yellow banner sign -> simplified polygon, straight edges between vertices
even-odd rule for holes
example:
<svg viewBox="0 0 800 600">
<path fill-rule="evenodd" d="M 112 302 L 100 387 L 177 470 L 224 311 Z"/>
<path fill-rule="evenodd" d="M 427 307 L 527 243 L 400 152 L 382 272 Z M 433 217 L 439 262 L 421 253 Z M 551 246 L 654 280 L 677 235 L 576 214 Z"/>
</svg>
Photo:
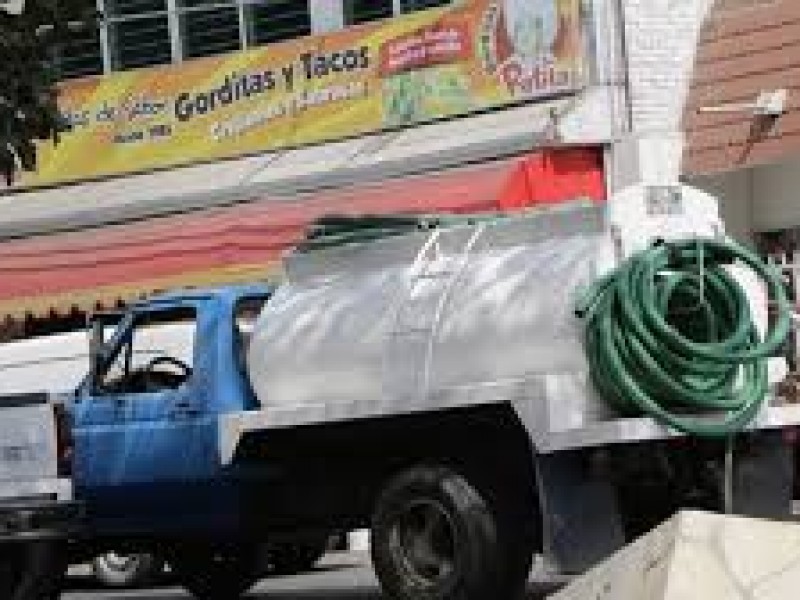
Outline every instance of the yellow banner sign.
<svg viewBox="0 0 800 600">
<path fill-rule="evenodd" d="M 73 126 L 57 147 L 42 144 L 38 172 L 24 175 L 20 185 L 41 185 L 94 178 L 310 144 L 448 117 L 574 90 L 581 83 L 584 55 L 580 0 L 461 0 L 446 8 L 433 9 L 323 35 L 163 67 L 124 72 L 64 84 L 59 104 Z"/>
</svg>

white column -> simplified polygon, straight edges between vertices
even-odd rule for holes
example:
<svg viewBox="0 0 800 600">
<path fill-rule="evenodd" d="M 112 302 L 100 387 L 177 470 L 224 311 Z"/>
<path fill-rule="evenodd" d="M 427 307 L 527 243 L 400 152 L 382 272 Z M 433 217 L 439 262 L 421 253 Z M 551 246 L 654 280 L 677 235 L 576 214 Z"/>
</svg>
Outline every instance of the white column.
<svg viewBox="0 0 800 600">
<path fill-rule="evenodd" d="M 309 7 L 312 33 L 323 33 L 340 30 L 344 28 L 344 4 L 343 0 L 309 0 Z"/>
<path fill-rule="evenodd" d="M 249 45 L 249 34 L 246 8 L 245 4 L 245 0 L 237 0 L 237 7 L 240 36 L 240 45 L 242 49 L 247 49 Z"/>
<path fill-rule="evenodd" d="M 394 16 L 398 16 L 402 14 L 402 4 L 401 0 L 393 0 L 393 12 Z"/>
<path fill-rule="evenodd" d="M 679 181 L 681 174 L 681 162 L 684 142 L 683 133 L 666 133 L 658 135 L 641 135 L 629 134 L 614 142 L 611 147 L 607 174 L 612 191 L 618 191 L 635 184 L 656 185 L 672 185 Z"/>
<path fill-rule="evenodd" d="M 183 48 L 180 23 L 180 19 L 178 11 L 178 0 L 167 0 L 168 19 L 168 23 L 170 35 L 172 63 L 179 63 L 183 61 Z"/>
<path fill-rule="evenodd" d="M 103 72 L 108 75 L 112 70 L 111 44 L 110 43 L 109 28 L 110 26 L 105 9 L 105 0 L 96 0 L 96 6 L 98 11 L 103 17 L 99 27 L 99 34 L 103 65 Z"/>
</svg>

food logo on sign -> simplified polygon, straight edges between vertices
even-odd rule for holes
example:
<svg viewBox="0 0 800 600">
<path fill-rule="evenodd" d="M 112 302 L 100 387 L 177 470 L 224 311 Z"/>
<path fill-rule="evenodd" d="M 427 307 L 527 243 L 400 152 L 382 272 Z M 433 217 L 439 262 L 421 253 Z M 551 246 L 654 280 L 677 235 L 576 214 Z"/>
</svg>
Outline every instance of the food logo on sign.
<svg viewBox="0 0 800 600">
<path fill-rule="evenodd" d="M 294 147 L 460 115 L 578 89 L 583 66 L 581 0 L 463 0 L 458 3 L 330 33 L 171 65 L 123 72 L 65 83 L 60 92 L 60 105 L 72 127 L 59 146 L 42 145 L 39 171 L 25 176 L 21 185 L 49 184 L 121 174 Z"/>
<path fill-rule="evenodd" d="M 576 88 L 580 74 L 575 63 L 581 53 L 581 28 L 579 7 L 576 3 L 557 0 L 497 0 L 489 3 L 481 24 L 481 52 L 485 71 L 496 74 L 513 96 L 533 97 Z"/>
</svg>

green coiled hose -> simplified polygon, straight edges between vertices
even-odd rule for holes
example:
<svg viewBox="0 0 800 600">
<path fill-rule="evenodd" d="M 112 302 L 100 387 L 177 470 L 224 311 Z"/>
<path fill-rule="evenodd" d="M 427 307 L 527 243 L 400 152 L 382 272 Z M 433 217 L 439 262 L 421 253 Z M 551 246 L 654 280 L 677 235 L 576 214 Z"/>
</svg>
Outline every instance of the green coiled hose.
<svg viewBox="0 0 800 600">
<path fill-rule="evenodd" d="M 699 239 L 657 244 L 628 258 L 622 265 L 596 283 L 577 304 L 577 314 L 585 319 L 585 346 L 593 381 L 600 394 L 625 416 L 647 415 L 685 434 L 713 438 L 726 437 L 746 427 L 760 410 L 768 391 L 767 358 L 775 354 L 788 335 L 791 326 L 789 302 L 778 272 L 748 249 L 727 240 Z M 778 320 L 762 340 L 754 324 L 745 292 L 724 266 L 736 262 L 746 264 L 764 280 L 779 310 Z"/>
</svg>

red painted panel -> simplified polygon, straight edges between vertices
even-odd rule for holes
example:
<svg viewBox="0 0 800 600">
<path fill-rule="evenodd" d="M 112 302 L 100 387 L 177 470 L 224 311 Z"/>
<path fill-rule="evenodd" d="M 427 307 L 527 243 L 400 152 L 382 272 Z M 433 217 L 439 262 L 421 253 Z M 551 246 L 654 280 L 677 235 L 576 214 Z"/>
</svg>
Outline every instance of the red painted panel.
<svg viewBox="0 0 800 600">
<path fill-rule="evenodd" d="M 502 195 L 498 200 L 498 205 L 504 210 L 521 208 L 545 204 L 555 204 L 580 198 L 601 202 L 606 199 L 606 186 L 602 150 L 595 148 L 577 148 L 572 150 L 543 152 L 520 159 Z"/>
</svg>

